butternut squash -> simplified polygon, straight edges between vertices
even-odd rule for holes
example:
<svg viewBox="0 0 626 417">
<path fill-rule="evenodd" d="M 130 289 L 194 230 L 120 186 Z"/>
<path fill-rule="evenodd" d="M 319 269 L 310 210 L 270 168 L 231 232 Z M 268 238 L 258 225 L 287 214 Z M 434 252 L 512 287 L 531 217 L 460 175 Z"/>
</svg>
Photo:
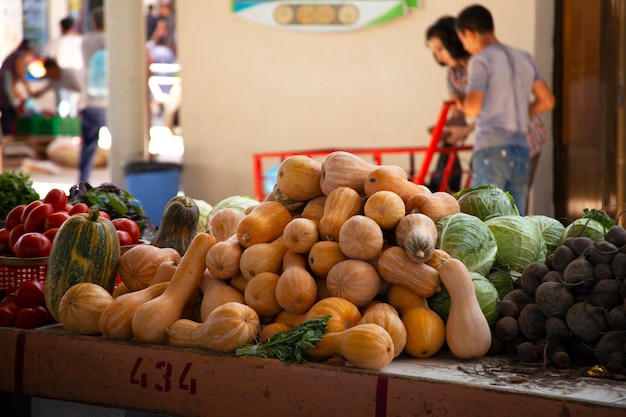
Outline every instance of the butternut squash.
<svg viewBox="0 0 626 417">
<path fill-rule="evenodd" d="M 337 332 L 327 332 L 324 336 L 322 340 L 317 343 L 315 348 L 309 349 L 305 352 L 319 360 L 331 357 L 335 355 L 340 355 L 357 368 L 377 371 L 390 364 L 394 357 L 394 344 L 392 339 L 388 332 L 382 327 L 376 324 L 370 323 L 365 323 Z"/>
<path fill-rule="evenodd" d="M 396 193 L 405 202 L 414 194 L 426 192 L 427 188 L 412 182 L 407 179 L 407 174 L 404 168 L 394 165 L 381 165 L 369 172 L 364 184 L 365 195 L 372 196 L 375 192 L 384 190 Z"/>
<path fill-rule="evenodd" d="M 310 220 L 319 221 L 323 215 L 324 207 L 327 196 L 326 195 L 322 195 L 309 200 L 303 209 L 301 216 Z"/>
<path fill-rule="evenodd" d="M 282 235 L 284 228 L 291 220 L 292 216 L 288 210 L 281 204 L 275 201 L 265 201 L 254 206 L 250 213 L 240 220 L 238 224 L 236 233 L 241 245 L 246 248 L 258 243 L 267 243 L 272 241 Z"/>
<path fill-rule="evenodd" d="M 207 233 L 198 233 L 193 238 L 185 254 L 165 291 L 159 296 L 145 303 L 139 307 L 133 316 L 132 323 L 132 329 L 135 341 L 162 344 L 167 341 L 167 334 L 165 329 L 181 317 L 182 312 L 188 300 L 197 288 L 205 270 L 205 258 L 208 251 L 216 242 L 215 237 Z"/>
<path fill-rule="evenodd" d="M 421 213 L 429 217 L 435 222 L 445 216 L 460 213 L 460 206 L 457 199 L 452 195 L 446 192 L 439 191 L 432 193 L 417 193 L 410 197 L 406 202 L 406 209 L 407 213 Z"/>
<path fill-rule="evenodd" d="M 61 298 L 58 308 L 58 313 L 59 321 L 63 326 L 63 328 L 73 333 L 81 335 L 93 335 L 100 334 L 99 321 L 103 311 L 112 303 L 114 299 L 110 293 L 100 285 L 90 282 L 81 282 L 71 286 L 64 294 Z"/>
<path fill-rule="evenodd" d="M 266 342 L 269 338 L 279 333 L 284 332 L 292 328 L 288 324 L 275 322 L 261 327 L 260 337 L 261 343 Z"/>
<path fill-rule="evenodd" d="M 246 304 L 253 308 L 260 317 L 274 317 L 283 310 L 278 302 L 276 296 L 276 288 L 280 275 L 272 272 L 263 272 L 252 277 L 247 283 L 244 294 Z"/>
<path fill-rule="evenodd" d="M 324 208 L 324 213 L 319 222 L 319 231 L 320 239 L 327 240 L 338 241 L 339 233 L 342 226 L 349 218 L 361 212 L 362 208 L 362 199 L 358 192 L 349 187 L 336 187 L 327 196 Z"/>
<path fill-rule="evenodd" d="M 308 252 L 313 245 L 318 242 L 319 238 L 318 231 L 318 221 L 302 217 L 300 218 L 295 218 L 286 225 L 282 236 L 286 247 L 290 250 L 294 252 L 303 254 Z"/>
<path fill-rule="evenodd" d="M 446 336 L 445 324 L 439 315 L 430 309 L 425 298 L 415 294 L 407 288 L 397 285 L 392 285 L 387 292 L 387 298 L 389 303 L 398 310 L 407 333 L 407 339 L 404 351 L 411 356 L 418 358 L 425 358 L 430 357 L 437 353 L 442 347 L 445 342 Z"/>
<path fill-rule="evenodd" d="M 306 312 L 315 303 L 317 296 L 317 288 L 315 280 L 306 269 L 306 259 L 303 255 L 288 250 L 283 257 L 283 271 L 276 285 L 276 299 L 278 303 L 284 310 L 298 314 Z"/>
<path fill-rule="evenodd" d="M 380 278 L 375 268 L 367 262 L 355 259 L 348 259 L 338 263 L 330 270 L 326 280 L 326 285 L 331 296 L 340 297 L 344 298 L 351 302 L 358 307 L 364 306 L 371 302 L 377 295 L 380 287 Z"/>
<path fill-rule="evenodd" d="M 405 204 L 401 197 L 393 191 L 381 190 L 370 195 L 367 199 L 364 205 L 364 215 L 372 219 L 384 230 L 390 230 L 394 229 L 401 219 L 405 216 L 406 212 Z"/>
<path fill-rule="evenodd" d="M 446 324 L 446 338 L 448 346 L 453 355 L 460 359 L 469 359 L 482 357 L 489 351 L 491 344 L 491 332 L 488 322 L 479 305 L 469 271 L 463 262 L 455 258 L 451 258 L 442 264 L 439 270 L 439 275 L 450 296 L 450 309 Z"/>
<path fill-rule="evenodd" d="M 231 207 L 225 207 L 215 212 L 209 219 L 208 226 L 208 230 L 216 239 L 219 242 L 226 240 L 236 233 L 239 221 L 245 217 L 244 212 L 239 209 Z"/>
<path fill-rule="evenodd" d="M 376 264 L 376 268 L 382 279 L 391 284 L 402 285 L 417 295 L 427 298 L 435 294 L 440 286 L 440 281 L 438 271 L 425 263 L 417 263 L 412 261 L 404 249 L 398 246 L 392 246 L 383 251 Z"/>
<path fill-rule="evenodd" d="M 331 316 L 327 323 L 328 328 L 327 332 L 334 332 L 341 331 L 354 326 L 361 320 L 362 316 L 358 308 L 351 302 L 341 297 L 329 297 L 318 301 L 305 313 L 299 314 L 283 311 L 276 317 L 275 322 L 288 324 L 291 328 L 305 321 L 326 316 Z"/>
<path fill-rule="evenodd" d="M 441 249 L 436 248 L 434 252 L 432 257 L 427 262 L 426 260 L 426 264 L 438 270 L 445 261 L 451 258 L 451 256 L 445 251 Z"/>
<path fill-rule="evenodd" d="M 149 286 L 143 289 L 121 295 L 113 300 L 103 311 L 99 321 L 99 325 L 100 331 L 104 337 L 112 339 L 123 340 L 129 340 L 133 338 L 132 325 L 132 319 L 135 312 L 142 304 L 162 294 L 170 283 L 168 282 L 161 282 Z"/>
<path fill-rule="evenodd" d="M 383 302 L 377 302 L 367 307 L 359 323 L 359 324 L 368 323 L 374 323 L 384 328 L 390 335 L 394 343 L 394 357 L 398 357 L 405 347 L 407 339 L 407 334 L 405 326 L 401 319 L 397 310 L 390 304 Z"/>
<path fill-rule="evenodd" d="M 230 281 L 230 286 L 231 286 L 236 289 L 243 294 L 245 292 L 245 288 L 247 285 L 248 279 L 241 274 L 241 273 L 233 277 Z"/>
<path fill-rule="evenodd" d="M 211 247 L 207 253 L 205 260 L 205 264 L 207 269 L 215 278 L 224 280 L 232 278 L 240 273 L 240 260 L 243 253 L 243 249 L 235 233 L 229 238 L 222 241 L 218 241 L 215 245 Z"/>
<path fill-rule="evenodd" d="M 338 242 L 332 241 L 319 241 L 313 245 L 309 251 L 308 256 L 308 267 L 315 276 L 319 278 L 325 278 L 332 267 L 339 262 L 347 258 L 347 256 L 342 252 Z"/>
<path fill-rule="evenodd" d="M 165 282 L 169 282 L 174 274 L 176 270 L 179 263 L 180 259 L 176 260 L 168 260 L 160 264 L 157 268 L 153 279 L 150 283 L 150 286 L 160 283 Z"/>
<path fill-rule="evenodd" d="M 144 244 L 131 247 L 121 258 L 120 261 L 119 275 L 122 282 L 132 291 L 140 290 L 150 285 L 154 278 L 156 271 L 160 264 L 166 261 L 179 261 L 180 255 L 175 249 L 167 247 L 160 247 Z"/>
<path fill-rule="evenodd" d="M 205 271 L 199 283 L 199 287 L 203 295 L 201 300 L 200 309 L 200 320 L 204 321 L 213 310 L 219 306 L 233 301 L 241 303 L 245 302 L 243 294 L 224 281 L 215 277 L 207 271 Z"/>
<path fill-rule="evenodd" d="M 239 261 L 239 268 L 241 273 L 248 281 L 257 274 L 264 272 L 270 272 L 279 273 L 283 263 L 283 256 L 288 250 L 281 235 L 270 243 L 259 243 L 250 246 L 243 251 Z"/>
<path fill-rule="evenodd" d="M 375 221 L 368 217 L 363 215 L 354 215 L 345 221 L 339 230 L 338 240 L 341 251 L 349 258 L 360 260 L 370 260 L 380 255 L 382 251 L 384 241 L 382 230 Z"/>
<path fill-rule="evenodd" d="M 172 346 L 193 347 L 201 347 L 217 352 L 231 352 L 242 346 L 250 343 L 259 335 L 260 323 L 257 313 L 250 307 L 244 304 L 236 302 L 229 302 L 214 309 L 202 323 L 184 319 L 177 320 L 167 327 L 167 334 L 169 338 L 169 342 Z"/>
<path fill-rule="evenodd" d="M 365 181 L 367 176 L 374 166 L 352 153 L 344 151 L 334 151 L 325 156 L 322 162 L 322 170 L 320 187 L 324 195 L 329 195 L 332 190 L 339 187 L 348 187 L 353 189 L 359 194 L 363 194 Z"/>
<path fill-rule="evenodd" d="M 398 224 L 395 230 L 396 242 L 398 246 L 404 248 L 411 260 L 418 263 L 428 261 L 433 255 L 437 241 L 438 233 L 436 225 L 434 221 L 426 215 L 419 213 L 409 213 Z"/>
<path fill-rule="evenodd" d="M 277 185 L 285 196 L 289 199 L 304 201 L 308 200 L 323 194 L 320 187 L 322 167 L 320 162 L 306 155 L 294 155 L 286 158 L 279 165 L 277 176 Z"/>
</svg>

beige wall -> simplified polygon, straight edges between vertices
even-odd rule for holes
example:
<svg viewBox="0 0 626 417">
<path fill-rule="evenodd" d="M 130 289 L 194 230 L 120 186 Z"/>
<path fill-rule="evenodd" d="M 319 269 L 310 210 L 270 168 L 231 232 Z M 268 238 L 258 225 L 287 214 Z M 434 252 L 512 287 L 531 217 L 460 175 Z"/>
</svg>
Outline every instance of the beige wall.
<svg viewBox="0 0 626 417">
<path fill-rule="evenodd" d="M 185 145 L 182 189 L 189 195 L 214 203 L 229 195 L 253 193 L 252 154 L 261 152 L 290 151 L 325 148 L 363 148 L 425 146 L 429 138 L 426 129 L 435 122 L 442 102 L 446 98 L 445 69 L 435 64 L 424 40 L 425 29 L 443 14 L 456 14 L 469 3 L 461 0 L 422 0 L 422 6 L 404 17 L 375 27 L 343 33 L 303 33 L 276 29 L 242 20 L 231 13 L 229 1 L 177 0 L 179 48 L 183 93 L 181 120 Z M 541 72 L 551 82 L 553 2 L 545 0 L 489 0 L 481 3 L 492 10 L 496 23 L 496 32 L 502 41 L 529 51 L 537 56 Z M 538 210 L 549 215 L 551 206 Z"/>
</svg>

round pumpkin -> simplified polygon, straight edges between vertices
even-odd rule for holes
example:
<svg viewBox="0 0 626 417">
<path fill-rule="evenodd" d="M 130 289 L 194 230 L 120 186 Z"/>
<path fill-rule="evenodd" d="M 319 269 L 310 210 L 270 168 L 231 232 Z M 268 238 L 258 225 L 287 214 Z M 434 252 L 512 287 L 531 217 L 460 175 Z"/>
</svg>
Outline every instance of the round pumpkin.
<svg viewBox="0 0 626 417">
<path fill-rule="evenodd" d="M 74 285 L 68 289 L 62 297 L 59 304 L 58 311 L 59 321 L 65 329 L 73 333 L 84 335 L 93 335 L 101 333 L 100 326 L 100 319 L 103 312 L 113 301 L 112 295 L 100 285 L 88 282 L 82 282 Z"/>
<path fill-rule="evenodd" d="M 338 263 L 330 270 L 326 279 L 326 284 L 331 295 L 337 297 L 341 297 L 350 301 L 358 307 L 364 306 L 371 302 L 378 293 L 381 280 L 375 268 L 369 263 L 361 260 L 351 259 L 347 259 Z"/>
</svg>

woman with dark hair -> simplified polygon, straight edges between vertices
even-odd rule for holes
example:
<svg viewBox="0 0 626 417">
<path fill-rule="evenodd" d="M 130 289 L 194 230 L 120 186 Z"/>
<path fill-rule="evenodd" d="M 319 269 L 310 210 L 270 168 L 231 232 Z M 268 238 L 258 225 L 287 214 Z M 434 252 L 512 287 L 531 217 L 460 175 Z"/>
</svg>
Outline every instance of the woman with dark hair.
<svg viewBox="0 0 626 417">
<path fill-rule="evenodd" d="M 450 97 L 456 102 L 463 102 L 468 87 L 468 65 L 471 54 L 465 50 L 456 30 L 456 18 L 449 16 L 443 16 L 426 30 L 426 41 L 433 54 L 435 59 L 440 65 L 448 67 L 447 82 Z M 531 165 L 529 184 L 529 191 L 532 186 L 542 146 L 550 139 L 543 122 L 538 116 L 534 115 L 529 118 L 527 138 L 530 149 Z M 446 127 L 445 139 L 447 143 L 456 143 L 465 139 L 468 134 L 474 130 L 474 124 L 465 124 L 465 115 L 455 106 L 452 111 L 451 121 Z M 524 206 L 523 211 L 528 213 L 528 209 Z"/>
</svg>

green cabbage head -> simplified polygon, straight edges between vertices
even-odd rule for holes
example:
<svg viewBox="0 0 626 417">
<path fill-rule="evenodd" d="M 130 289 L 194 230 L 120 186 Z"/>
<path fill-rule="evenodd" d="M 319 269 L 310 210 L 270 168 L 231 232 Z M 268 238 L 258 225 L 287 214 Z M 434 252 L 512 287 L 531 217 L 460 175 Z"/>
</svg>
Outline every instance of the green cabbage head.
<svg viewBox="0 0 626 417">
<path fill-rule="evenodd" d="M 459 204 L 461 212 L 473 215 L 483 220 L 498 216 L 511 215 L 518 215 L 519 211 L 511 194 L 495 186 L 489 184 L 466 188 L 459 191 L 455 196 Z"/>
<path fill-rule="evenodd" d="M 565 228 L 565 226 L 559 221 L 551 217 L 543 215 L 528 215 L 527 218 L 535 223 L 543 237 L 546 243 L 546 249 L 548 254 L 551 253 L 560 245 Z"/>
<path fill-rule="evenodd" d="M 460 260 L 464 263 L 470 272 L 476 272 L 485 275 L 489 272 L 496 259 L 497 247 L 497 243 L 493 234 L 482 220 L 475 216 L 464 213 L 458 213 L 446 216 L 436 221 L 438 236 L 437 247 L 445 251 L 451 256 Z"/>
<path fill-rule="evenodd" d="M 484 222 L 496 238 L 498 250 L 496 256 L 496 263 L 500 266 L 509 270 L 513 273 L 517 273 L 521 274 L 527 265 L 533 262 L 543 262 L 546 258 L 546 243 L 541 233 L 534 222 L 525 217 L 516 215 L 494 217 Z"/>
</svg>

